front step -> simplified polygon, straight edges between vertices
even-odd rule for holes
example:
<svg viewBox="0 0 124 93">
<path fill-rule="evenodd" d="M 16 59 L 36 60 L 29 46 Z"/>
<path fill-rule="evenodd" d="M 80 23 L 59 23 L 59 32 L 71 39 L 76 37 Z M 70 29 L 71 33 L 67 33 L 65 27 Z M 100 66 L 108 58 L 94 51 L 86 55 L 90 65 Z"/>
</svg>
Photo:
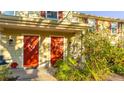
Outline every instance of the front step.
<svg viewBox="0 0 124 93">
<path fill-rule="evenodd" d="M 18 77 L 16 76 L 20 77 L 16 80 L 19 81 L 33 81 L 31 80 L 36 81 L 55 81 L 56 79 L 46 70 L 48 69 L 43 68 L 39 68 L 37 69 L 10 69 L 13 73 L 11 77 Z"/>
</svg>

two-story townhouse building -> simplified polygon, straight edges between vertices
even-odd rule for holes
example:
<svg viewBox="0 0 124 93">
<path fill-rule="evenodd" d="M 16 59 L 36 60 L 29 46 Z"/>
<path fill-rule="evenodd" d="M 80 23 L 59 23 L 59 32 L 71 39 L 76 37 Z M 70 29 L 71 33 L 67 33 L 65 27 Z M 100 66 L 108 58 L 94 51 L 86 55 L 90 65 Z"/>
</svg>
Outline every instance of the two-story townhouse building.
<svg viewBox="0 0 124 93">
<path fill-rule="evenodd" d="M 52 65 L 59 59 L 63 59 L 69 54 L 70 42 L 70 38 L 74 36 L 77 33 L 79 33 L 84 30 L 88 28 L 88 25 L 86 24 L 82 21 L 80 21 L 78 17 L 76 17 L 72 16 L 75 14 L 79 14 L 77 12 L 67 11 L 1 11 L 0 18 L 0 53 L 1 59 L 4 59 L 7 63 L 11 63 L 15 62 L 18 64 L 17 68 L 34 68 L 47 65 L 51 66 Z"/>
<path fill-rule="evenodd" d="M 112 18 L 100 17 L 92 15 L 82 14 L 78 12 L 68 11 L 1 11 L 0 18 L 0 52 L 1 60 L 4 56 L 4 60 L 8 63 L 17 62 L 18 64 L 18 68 L 32 68 L 49 65 L 50 66 L 54 64 L 57 60 L 62 59 L 63 59 L 71 53 L 73 53 L 69 51 L 72 51 L 71 46 L 71 39 L 74 38 L 77 33 L 78 35 L 82 33 L 82 31 L 104 31 L 102 32 L 107 31 L 111 33 L 111 35 L 116 35 L 114 36 L 119 37 L 117 39 L 121 38 L 123 41 L 124 29 L 124 20 Z M 79 40 L 75 41 L 79 43 L 79 47 L 80 52 L 74 51 L 78 54 L 80 54 L 83 45 L 81 45 L 82 40 Z"/>
</svg>

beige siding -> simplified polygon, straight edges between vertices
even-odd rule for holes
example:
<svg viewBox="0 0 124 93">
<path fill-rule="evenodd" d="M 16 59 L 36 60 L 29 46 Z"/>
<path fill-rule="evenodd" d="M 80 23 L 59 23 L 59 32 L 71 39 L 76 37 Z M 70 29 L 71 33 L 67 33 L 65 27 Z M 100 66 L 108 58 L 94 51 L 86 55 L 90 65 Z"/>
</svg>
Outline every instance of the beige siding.
<svg viewBox="0 0 124 93">
<path fill-rule="evenodd" d="M 42 35 L 41 38 L 40 51 L 39 49 L 40 57 L 40 65 L 43 66 L 41 65 L 45 66 L 43 65 L 49 65 L 50 61 L 50 37 L 47 37 Z"/>
<path fill-rule="evenodd" d="M 1 50 L 2 48 L 2 54 L 4 55 L 4 59 L 9 63 L 14 62 L 12 61 L 16 61 L 19 65 L 19 67 L 22 67 L 23 55 L 22 50 L 23 52 L 23 37 L 21 36 L 17 36 L 19 35 L 10 37 L 13 39 L 13 43 L 11 44 L 9 44 L 9 41 L 10 35 L 2 35 L 2 39 L 0 45 Z"/>
<path fill-rule="evenodd" d="M 65 59 L 67 56 L 68 51 L 67 53 L 68 44 L 68 41 L 66 37 L 64 39 L 64 51 L 63 58 Z"/>
</svg>

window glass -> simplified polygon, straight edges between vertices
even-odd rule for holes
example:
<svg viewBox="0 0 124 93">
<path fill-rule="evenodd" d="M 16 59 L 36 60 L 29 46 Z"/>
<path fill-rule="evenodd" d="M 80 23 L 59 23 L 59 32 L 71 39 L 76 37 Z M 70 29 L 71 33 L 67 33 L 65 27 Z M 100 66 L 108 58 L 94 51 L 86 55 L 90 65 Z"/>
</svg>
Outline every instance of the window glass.
<svg viewBox="0 0 124 93">
<path fill-rule="evenodd" d="M 96 26 L 96 22 L 95 19 L 88 19 L 88 25 L 92 26 L 90 27 L 95 27 Z"/>
<path fill-rule="evenodd" d="M 2 14 L 10 16 L 13 16 L 14 15 L 14 11 L 3 11 Z"/>
<path fill-rule="evenodd" d="M 47 13 L 47 18 L 57 19 L 57 12 L 51 11 L 47 11 L 46 15 Z"/>
<path fill-rule="evenodd" d="M 116 23 L 112 23 L 111 25 L 111 29 L 112 33 L 116 33 L 117 32 L 118 24 Z"/>
<path fill-rule="evenodd" d="M 96 29 L 96 20 L 94 19 L 88 19 L 88 25 L 92 28 L 89 28 L 89 31 L 95 31 Z"/>
</svg>

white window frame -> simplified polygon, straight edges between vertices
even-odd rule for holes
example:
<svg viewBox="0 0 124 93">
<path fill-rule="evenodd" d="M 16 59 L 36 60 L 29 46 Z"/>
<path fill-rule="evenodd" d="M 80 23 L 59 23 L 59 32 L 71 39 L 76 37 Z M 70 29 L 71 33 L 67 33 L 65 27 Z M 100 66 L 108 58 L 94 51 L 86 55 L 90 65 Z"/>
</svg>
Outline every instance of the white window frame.
<svg viewBox="0 0 124 93">
<path fill-rule="evenodd" d="M 54 11 L 53 12 L 57 12 L 57 18 L 49 18 L 47 15 L 47 13 L 48 11 L 45 11 L 45 18 L 54 20 L 58 20 L 59 18 L 59 12 L 58 11 Z M 51 12 L 53 11 L 50 11 Z"/>
</svg>

